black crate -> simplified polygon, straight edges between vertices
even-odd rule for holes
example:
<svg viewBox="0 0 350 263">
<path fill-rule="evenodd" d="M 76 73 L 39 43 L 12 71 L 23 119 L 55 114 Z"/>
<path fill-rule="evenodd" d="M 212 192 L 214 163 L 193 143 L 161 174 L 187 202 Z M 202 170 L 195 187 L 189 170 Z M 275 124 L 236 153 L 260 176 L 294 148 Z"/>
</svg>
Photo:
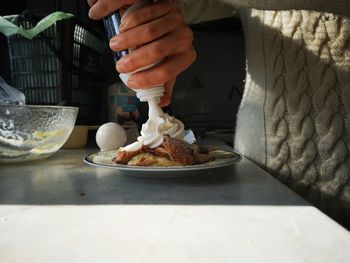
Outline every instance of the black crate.
<svg viewBox="0 0 350 263">
<path fill-rule="evenodd" d="M 15 35 L 8 38 L 8 42 L 12 84 L 25 94 L 27 104 L 42 105 L 52 105 L 61 104 L 79 107 L 78 122 L 82 124 L 96 123 L 99 122 L 100 114 L 99 99 L 102 83 L 99 69 L 100 59 L 105 46 L 104 38 L 96 31 L 78 22 L 74 18 L 59 21 L 31 40 L 25 38 L 19 35 Z M 22 15 L 16 16 L 7 16 L 5 18 L 25 28 L 32 28 L 35 23 L 38 19 L 23 19 Z"/>
</svg>

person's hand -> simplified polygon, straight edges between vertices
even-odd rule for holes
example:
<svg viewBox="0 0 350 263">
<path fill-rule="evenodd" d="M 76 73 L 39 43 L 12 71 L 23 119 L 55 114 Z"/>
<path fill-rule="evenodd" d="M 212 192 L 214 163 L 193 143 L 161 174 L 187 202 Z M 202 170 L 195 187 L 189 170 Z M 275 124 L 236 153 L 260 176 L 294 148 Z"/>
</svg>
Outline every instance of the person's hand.
<svg viewBox="0 0 350 263">
<path fill-rule="evenodd" d="M 124 6 L 133 4 L 134 3 L 140 1 L 138 0 L 87 0 L 88 3 L 90 7 L 89 13 L 89 17 L 92 19 L 97 20 L 101 19 L 106 16 L 109 15 L 116 10 L 117 10 Z"/>
<path fill-rule="evenodd" d="M 196 55 L 192 45 L 193 36 L 192 32 L 185 22 L 178 1 L 161 0 L 138 10 L 134 11 L 124 18 L 120 29 L 121 33 L 111 39 L 110 46 L 113 51 L 119 51 L 136 47 L 138 48 L 126 56 L 119 60 L 116 66 L 117 71 L 121 73 L 130 73 L 140 68 L 151 64 L 161 60 L 161 62 L 150 69 L 140 72 L 134 73 L 129 79 L 127 85 L 131 88 L 142 88 L 153 87 L 164 83 L 165 89 L 165 93 L 161 100 L 160 106 L 165 106 L 169 104 L 171 99 L 173 86 L 175 82 L 176 76 L 194 62 Z M 106 11 L 97 17 L 110 13 L 112 11 Z M 92 8 L 99 2 L 109 0 L 98 0 Z M 113 6 L 110 3 L 109 7 Z"/>
</svg>

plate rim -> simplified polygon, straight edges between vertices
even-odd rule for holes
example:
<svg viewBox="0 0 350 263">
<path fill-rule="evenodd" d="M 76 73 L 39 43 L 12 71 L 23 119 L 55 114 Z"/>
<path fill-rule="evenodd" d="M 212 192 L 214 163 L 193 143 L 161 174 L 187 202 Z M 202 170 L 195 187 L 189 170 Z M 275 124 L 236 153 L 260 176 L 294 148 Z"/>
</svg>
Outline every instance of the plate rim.
<svg viewBox="0 0 350 263">
<path fill-rule="evenodd" d="M 182 166 L 155 167 L 153 166 L 134 166 L 119 164 L 112 165 L 106 164 L 95 163 L 89 160 L 88 158 L 99 153 L 104 152 L 110 152 L 116 150 L 110 150 L 108 151 L 102 151 L 91 153 L 86 155 L 83 160 L 86 164 L 94 166 L 107 168 L 119 170 L 123 171 L 136 172 L 174 172 L 195 171 L 206 170 L 219 168 L 226 167 L 232 165 L 236 163 L 242 159 L 241 155 L 235 151 L 226 151 L 229 152 L 234 153 L 234 157 L 230 158 L 217 158 L 220 160 L 227 160 L 227 162 L 223 162 L 216 164 L 208 165 L 208 163 L 202 164 Z"/>
</svg>

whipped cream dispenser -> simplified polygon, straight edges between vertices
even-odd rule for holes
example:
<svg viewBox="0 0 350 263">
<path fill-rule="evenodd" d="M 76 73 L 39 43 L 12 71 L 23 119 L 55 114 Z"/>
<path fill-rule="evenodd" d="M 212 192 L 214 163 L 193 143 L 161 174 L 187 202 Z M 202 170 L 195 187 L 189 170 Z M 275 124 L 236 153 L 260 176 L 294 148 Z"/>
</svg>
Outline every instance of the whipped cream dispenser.
<svg viewBox="0 0 350 263">
<path fill-rule="evenodd" d="M 160 98 L 164 95 L 164 87 L 161 83 L 161 85 L 144 89 L 133 89 L 136 93 L 137 98 L 142 102 L 147 102 L 149 107 L 148 114 L 149 119 L 146 123 L 142 125 L 141 135 L 138 139 L 138 141 L 124 148 L 129 149 L 134 149 L 140 147 L 140 145 L 147 145 L 152 148 L 159 146 L 162 143 L 164 134 L 168 134 L 173 137 L 180 139 L 183 139 L 184 135 L 184 126 L 182 122 L 167 114 L 159 107 Z M 123 15 L 124 8 L 113 13 L 104 19 L 104 25 L 109 39 L 120 33 L 119 29 L 122 19 L 126 17 L 129 13 L 153 3 L 154 1 L 145 0 L 138 2 L 127 8 Z M 120 52 L 114 52 L 114 58 L 115 62 L 133 50 L 125 50 Z M 127 87 L 128 78 L 134 73 L 127 74 L 119 74 L 120 78 Z M 151 68 L 160 61 L 139 69 L 134 72 L 139 72 Z"/>
<path fill-rule="evenodd" d="M 120 33 L 119 29 L 122 19 L 127 16 L 131 12 L 141 8 L 147 5 L 152 4 L 152 1 L 145 0 L 136 3 L 126 9 L 125 13 L 121 16 L 121 11 L 119 10 L 113 13 L 104 19 L 104 26 L 106 30 L 108 38 L 109 39 L 116 35 Z M 164 95 L 164 88 L 161 84 L 160 86 L 144 89 L 134 89 L 139 100 L 143 102 L 147 101 L 149 105 L 149 111 L 149 116 L 153 116 L 154 114 L 159 115 L 163 114 L 162 109 L 157 105 L 160 101 L 160 97 Z M 119 52 L 114 52 L 114 61 L 116 62 L 122 57 L 128 54 L 130 50 L 124 50 Z M 132 73 L 126 74 L 122 73 L 118 75 L 123 82 L 127 87 L 127 82 Z M 157 63 L 138 69 L 137 72 L 148 69 Z"/>
</svg>

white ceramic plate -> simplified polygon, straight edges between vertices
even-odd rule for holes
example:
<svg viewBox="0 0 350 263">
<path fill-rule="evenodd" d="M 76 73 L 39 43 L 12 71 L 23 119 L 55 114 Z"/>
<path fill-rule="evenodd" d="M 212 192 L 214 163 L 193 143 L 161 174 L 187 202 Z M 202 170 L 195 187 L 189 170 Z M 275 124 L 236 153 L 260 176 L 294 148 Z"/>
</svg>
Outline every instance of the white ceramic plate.
<svg viewBox="0 0 350 263">
<path fill-rule="evenodd" d="M 232 152 L 223 152 L 224 158 L 217 157 L 215 160 L 204 164 L 185 166 L 158 167 L 138 166 L 132 166 L 114 163 L 112 160 L 116 154 L 116 150 L 106 151 L 94 153 L 89 155 L 85 157 L 84 162 L 90 165 L 101 167 L 111 168 L 116 170 L 125 175 L 137 177 L 150 178 L 167 178 L 182 177 L 191 176 L 204 173 L 210 169 L 215 169 L 230 166 L 234 164 L 240 160 L 240 155 L 236 153 Z"/>
</svg>

